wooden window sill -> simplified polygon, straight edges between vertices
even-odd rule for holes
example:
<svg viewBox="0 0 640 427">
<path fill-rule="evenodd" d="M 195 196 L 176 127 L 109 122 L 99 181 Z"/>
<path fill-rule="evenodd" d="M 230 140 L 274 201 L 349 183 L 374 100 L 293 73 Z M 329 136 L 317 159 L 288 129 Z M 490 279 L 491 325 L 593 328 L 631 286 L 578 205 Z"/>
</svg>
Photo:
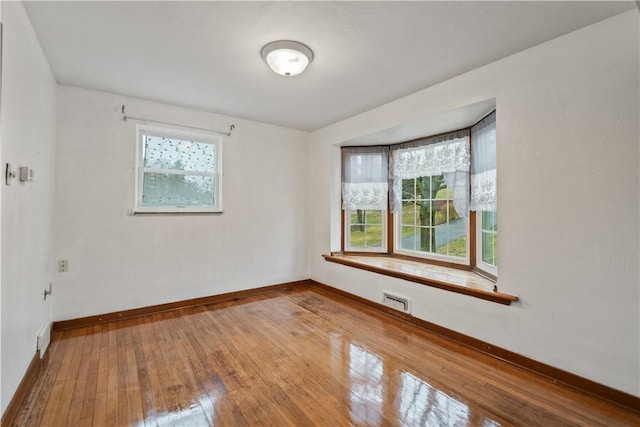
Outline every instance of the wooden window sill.
<svg viewBox="0 0 640 427">
<path fill-rule="evenodd" d="M 471 271 L 468 271 L 391 257 L 383 255 L 346 255 L 341 253 L 323 254 L 323 256 L 327 261 L 365 270 L 418 283 L 502 304 L 509 305 L 513 302 L 517 301 L 519 297 L 494 291 L 496 285 L 491 281 Z"/>
</svg>

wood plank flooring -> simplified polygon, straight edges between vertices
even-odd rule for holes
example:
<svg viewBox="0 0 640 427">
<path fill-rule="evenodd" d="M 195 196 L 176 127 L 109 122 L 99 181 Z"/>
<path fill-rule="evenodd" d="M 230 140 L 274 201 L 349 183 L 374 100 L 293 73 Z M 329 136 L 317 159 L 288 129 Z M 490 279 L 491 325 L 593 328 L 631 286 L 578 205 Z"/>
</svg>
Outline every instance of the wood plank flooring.
<svg viewBox="0 0 640 427">
<path fill-rule="evenodd" d="M 317 288 L 300 287 L 241 299 L 54 333 L 45 368 L 14 425 L 21 426 L 286 426 L 408 425 L 413 426 L 639 426 L 640 418 L 637 414 L 546 380 Z"/>
</svg>

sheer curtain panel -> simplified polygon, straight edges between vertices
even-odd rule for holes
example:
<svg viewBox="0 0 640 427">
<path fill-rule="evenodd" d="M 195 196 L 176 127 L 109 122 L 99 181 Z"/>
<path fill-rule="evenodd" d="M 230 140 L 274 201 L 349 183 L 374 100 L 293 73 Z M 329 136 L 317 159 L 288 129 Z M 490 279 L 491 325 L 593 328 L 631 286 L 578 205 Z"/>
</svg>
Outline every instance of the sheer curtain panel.
<svg viewBox="0 0 640 427">
<path fill-rule="evenodd" d="M 470 160 L 469 141 L 469 130 L 463 130 L 443 135 L 397 145 L 392 147 L 390 175 L 392 183 L 391 210 L 394 214 L 399 211 L 402 205 L 402 180 L 426 176 L 442 175 L 447 186 L 452 190 L 454 207 L 460 216 L 466 217 L 468 209 L 468 191 Z"/>
<path fill-rule="evenodd" d="M 495 111 L 483 119 L 471 128 L 472 148 L 471 181 L 471 191 L 470 210 L 479 211 L 497 211 L 497 179 L 496 166 L 497 162 L 496 149 L 496 113 Z"/>
<path fill-rule="evenodd" d="M 388 198 L 388 147 L 342 147 L 342 188 L 343 210 L 387 210 Z"/>
</svg>

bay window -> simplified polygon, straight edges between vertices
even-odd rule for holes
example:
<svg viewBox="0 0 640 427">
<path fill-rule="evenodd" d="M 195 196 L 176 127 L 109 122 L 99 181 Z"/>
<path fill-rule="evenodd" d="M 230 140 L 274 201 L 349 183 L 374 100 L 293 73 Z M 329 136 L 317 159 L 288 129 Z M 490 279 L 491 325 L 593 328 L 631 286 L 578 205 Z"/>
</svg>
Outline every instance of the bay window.
<svg viewBox="0 0 640 427">
<path fill-rule="evenodd" d="M 372 252 L 395 256 L 408 257 L 466 269 L 478 269 L 492 276 L 497 276 L 497 252 L 496 131 L 494 111 L 472 127 L 444 134 L 386 146 L 364 147 L 342 147 L 343 252 Z"/>
</svg>

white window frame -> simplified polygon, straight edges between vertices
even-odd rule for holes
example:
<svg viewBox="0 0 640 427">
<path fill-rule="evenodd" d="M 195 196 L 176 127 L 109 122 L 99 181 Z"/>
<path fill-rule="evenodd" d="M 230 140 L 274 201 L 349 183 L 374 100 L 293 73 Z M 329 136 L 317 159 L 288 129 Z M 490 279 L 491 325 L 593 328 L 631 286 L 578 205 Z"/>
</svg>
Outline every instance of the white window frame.
<svg viewBox="0 0 640 427">
<path fill-rule="evenodd" d="M 470 233 L 470 222 L 468 217 L 466 221 L 466 230 L 465 234 L 466 238 L 466 255 L 464 258 L 450 255 L 440 254 L 433 252 L 428 252 L 416 250 L 403 249 L 401 244 L 402 242 L 402 226 L 401 222 L 402 218 L 402 212 L 401 210 L 393 214 L 393 229 L 394 244 L 393 253 L 407 256 L 456 264 L 465 265 L 470 265 L 470 241 L 469 237 Z"/>
<path fill-rule="evenodd" d="M 489 274 L 497 277 L 498 273 L 498 267 L 487 263 L 483 261 L 483 256 L 482 252 L 483 250 L 482 239 L 483 235 L 482 229 L 483 211 L 476 211 L 476 240 L 475 238 L 476 246 L 476 267 L 481 270 Z M 496 245 L 496 252 L 498 248 Z"/>
<path fill-rule="evenodd" d="M 344 247 L 345 251 L 354 252 L 387 253 L 388 249 L 387 240 L 387 224 L 388 222 L 386 210 L 381 210 L 381 227 L 382 239 L 380 247 L 352 247 L 350 240 L 351 235 L 350 230 L 351 225 L 350 222 L 350 213 L 354 210 L 344 210 L 344 224 L 345 236 Z M 367 209 L 373 211 L 379 209 Z M 366 220 L 366 213 L 365 215 L 365 222 Z"/>
<path fill-rule="evenodd" d="M 222 161 L 223 157 L 222 153 L 223 139 L 221 135 L 200 131 L 196 132 L 182 128 L 173 126 L 136 125 L 135 197 L 133 213 L 222 213 Z M 145 172 L 195 176 L 211 176 L 214 181 L 213 196 L 215 204 L 211 207 L 202 207 L 178 205 L 174 206 L 142 206 L 142 193 Z M 172 169 L 156 169 L 143 167 L 144 153 L 144 135 L 149 135 L 166 138 L 187 139 L 195 142 L 215 145 L 214 172 L 202 172 L 184 171 Z"/>
</svg>

